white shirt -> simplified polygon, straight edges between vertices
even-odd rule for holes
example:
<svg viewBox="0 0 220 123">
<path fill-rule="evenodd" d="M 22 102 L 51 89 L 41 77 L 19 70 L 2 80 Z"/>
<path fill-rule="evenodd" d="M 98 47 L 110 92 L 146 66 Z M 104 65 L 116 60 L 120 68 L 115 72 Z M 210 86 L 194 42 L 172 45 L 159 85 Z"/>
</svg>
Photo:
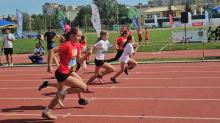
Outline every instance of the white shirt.
<svg viewBox="0 0 220 123">
<path fill-rule="evenodd" d="M 42 56 L 45 52 L 46 51 L 42 48 L 35 48 L 34 50 L 34 54 Z"/>
<path fill-rule="evenodd" d="M 110 47 L 110 42 L 108 40 L 104 41 L 105 40 L 101 40 L 97 42 L 94 46 L 95 46 L 97 50 L 96 57 L 97 60 L 104 60 L 105 59 L 105 55 Z"/>
<path fill-rule="evenodd" d="M 4 49 L 5 48 L 13 48 L 13 43 L 12 43 L 15 39 L 14 35 L 10 33 L 9 34 L 5 34 L 3 38 Z M 10 41 L 11 39 L 13 41 Z M 10 40 L 8 40 L 9 38 Z"/>
<path fill-rule="evenodd" d="M 122 55 L 119 59 L 120 62 L 124 62 L 127 63 L 129 59 L 129 55 L 132 55 L 134 53 L 134 49 L 132 43 L 127 43 L 127 45 L 125 47 Z"/>
</svg>

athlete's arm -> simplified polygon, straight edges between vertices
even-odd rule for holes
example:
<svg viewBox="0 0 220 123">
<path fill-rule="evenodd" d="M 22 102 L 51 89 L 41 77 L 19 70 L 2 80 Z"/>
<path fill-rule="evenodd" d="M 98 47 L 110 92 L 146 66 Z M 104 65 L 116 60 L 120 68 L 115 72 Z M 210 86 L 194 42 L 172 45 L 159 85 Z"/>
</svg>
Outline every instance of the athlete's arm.
<svg viewBox="0 0 220 123">
<path fill-rule="evenodd" d="M 53 73 L 52 72 L 52 63 L 55 56 L 55 54 L 59 52 L 59 48 L 58 47 L 54 47 L 56 48 L 51 49 L 48 55 L 48 67 L 47 72 Z"/>
</svg>

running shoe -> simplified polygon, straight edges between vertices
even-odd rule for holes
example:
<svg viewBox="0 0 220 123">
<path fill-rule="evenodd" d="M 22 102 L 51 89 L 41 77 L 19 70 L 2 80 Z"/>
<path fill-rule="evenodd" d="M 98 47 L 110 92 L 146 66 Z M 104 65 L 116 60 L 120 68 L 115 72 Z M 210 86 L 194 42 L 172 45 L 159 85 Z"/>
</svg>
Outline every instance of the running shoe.
<svg viewBox="0 0 220 123">
<path fill-rule="evenodd" d="M 57 119 L 57 116 L 52 115 L 50 112 L 43 112 L 41 116 L 44 118 L 48 119 L 49 120 L 53 120 Z"/>
<path fill-rule="evenodd" d="M 88 100 L 81 98 L 83 99 L 79 99 L 78 102 L 80 105 L 86 105 L 90 102 Z"/>
<path fill-rule="evenodd" d="M 48 85 L 48 81 L 43 81 L 43 83 L 39 86 L 38 91 L 41 91 L 42 89 L 47 87 Z"/>
<path fill-rule="evenodd" d="M 113 83 L 117 83 L 116 79 L 112 77 L 110 78 Z"/>
</svg>

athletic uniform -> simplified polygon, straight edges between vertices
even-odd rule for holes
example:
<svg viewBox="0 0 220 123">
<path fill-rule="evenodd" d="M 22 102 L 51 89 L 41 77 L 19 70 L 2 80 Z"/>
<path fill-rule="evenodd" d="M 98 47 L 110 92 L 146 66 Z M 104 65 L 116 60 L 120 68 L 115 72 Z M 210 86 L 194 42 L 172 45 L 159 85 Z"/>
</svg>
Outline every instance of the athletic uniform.
<svg viewBox="0 0 220 123">
<path fill-rule="evenodd" d="M 76 72 L 80 69 L 81 65 L 80 62 L 79 64 L 76 58 L 77 57 L 73 57 L 70 61 L 69 66 L 71 67 L 71 71 L 69 72 L 73 73 L 71 72 Z M 80 43 L 74 43 L 73 46 L 74 44 L 77 49 L 74 50 L 74 55 L 78 56 L 81 55 L 82 49 L 82 47 Z"/>
<path fill-rule="evenodd" d="M 107 41 L 102 40 L 98 41 L 95 45 L 95 46 L 97 50 L 95 61 L 94 61 L 96 66 L 100 67 L 101 66 L 105 63 L 105 59 L 104 61 L 105 57 L 105 55 L 110 47 L 110 43 L 107 39 Z"/>
<path fill-rule="evenodd" d="M 58 68 L 55 73 L 55 76 L 58 82 L 64 82 L 69 76 L 71 70 L 70 63 L 72 63 L 71 59 L 72 59 L 76 58 L 77 54 L 77 45 L 72 44 L 70 41 L 66 41 L 66 42 L 62 44 L 59 46 L 60 60 L 60 64 Z"/>
<path fill-rule="evenodd" d="M 118 47 L 116 56 L 113 58 L 107 61 L 109 63 L 110 62 L 117 61 L 121 56 L 124 50 L 124 43 L 126 42 L 126 38 L 122 37 L 121 37 L 117 39 L 116 42 Z"/>
<path fill-rule="evenodd" d="M 147 30 L 145 33 L 145 41 L 148 42 L 149 38 L 149 32 Z"/>
<path fill-rule="evenodd" d="M 130 54 L 131 56 L 134 52 L 134 49 L 132 43 L 127 43 L 124 49 L 124 51 L 122 55 L 119 59 L 120 62 L 128 63 L 129 57 Z"/>
</svg>

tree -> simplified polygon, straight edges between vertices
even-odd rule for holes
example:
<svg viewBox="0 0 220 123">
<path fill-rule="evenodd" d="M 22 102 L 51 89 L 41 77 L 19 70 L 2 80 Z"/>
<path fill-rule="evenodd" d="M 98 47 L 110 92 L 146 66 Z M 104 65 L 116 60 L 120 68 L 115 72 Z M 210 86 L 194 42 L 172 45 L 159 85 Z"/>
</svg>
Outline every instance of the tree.
<svg viewBox="0 0 220 123">
<path fill-rule="evenodd" d="M 132 20 L 128 18 L 128 10 L 125 5 L 121 4 L 119 4 L 118 8 L 119 6 L 118 12 L 119 10 L 118 18 L 119 16 L 118 20 L 119 18 L 119 24 L 121 25 L 125 25 L 132 22 Z"/>
<path fill-rule="evenodd" d="M 77 26 L 78 26 L 82 28 L 84 27 L 85 29 L 85 31 L 87 27 L 92 26 L 91 23 L 91 13 L 92 15 L 90 6 L 83 6 L 79 11 L 79 13 L 78 13 L 74 23 L 76 27 Z"/>
<path fill-rule="evenodd" d="M 185 11 L 188 12 L 192 13 L 192 10 L 190 5 L 189 2 L 186 2 L 185 7 Z"/>
<path fill-rule="evenodd" d="M 107 25 L 107 27 L 111 25 L 112 24 L 116 23 L 117 16 L 117 12 L 118 4 L 117 0 L 93 0 L 93 3 L 96 4 L 99 10 L 101 21 L 103 24 Z"/>
</svg>

